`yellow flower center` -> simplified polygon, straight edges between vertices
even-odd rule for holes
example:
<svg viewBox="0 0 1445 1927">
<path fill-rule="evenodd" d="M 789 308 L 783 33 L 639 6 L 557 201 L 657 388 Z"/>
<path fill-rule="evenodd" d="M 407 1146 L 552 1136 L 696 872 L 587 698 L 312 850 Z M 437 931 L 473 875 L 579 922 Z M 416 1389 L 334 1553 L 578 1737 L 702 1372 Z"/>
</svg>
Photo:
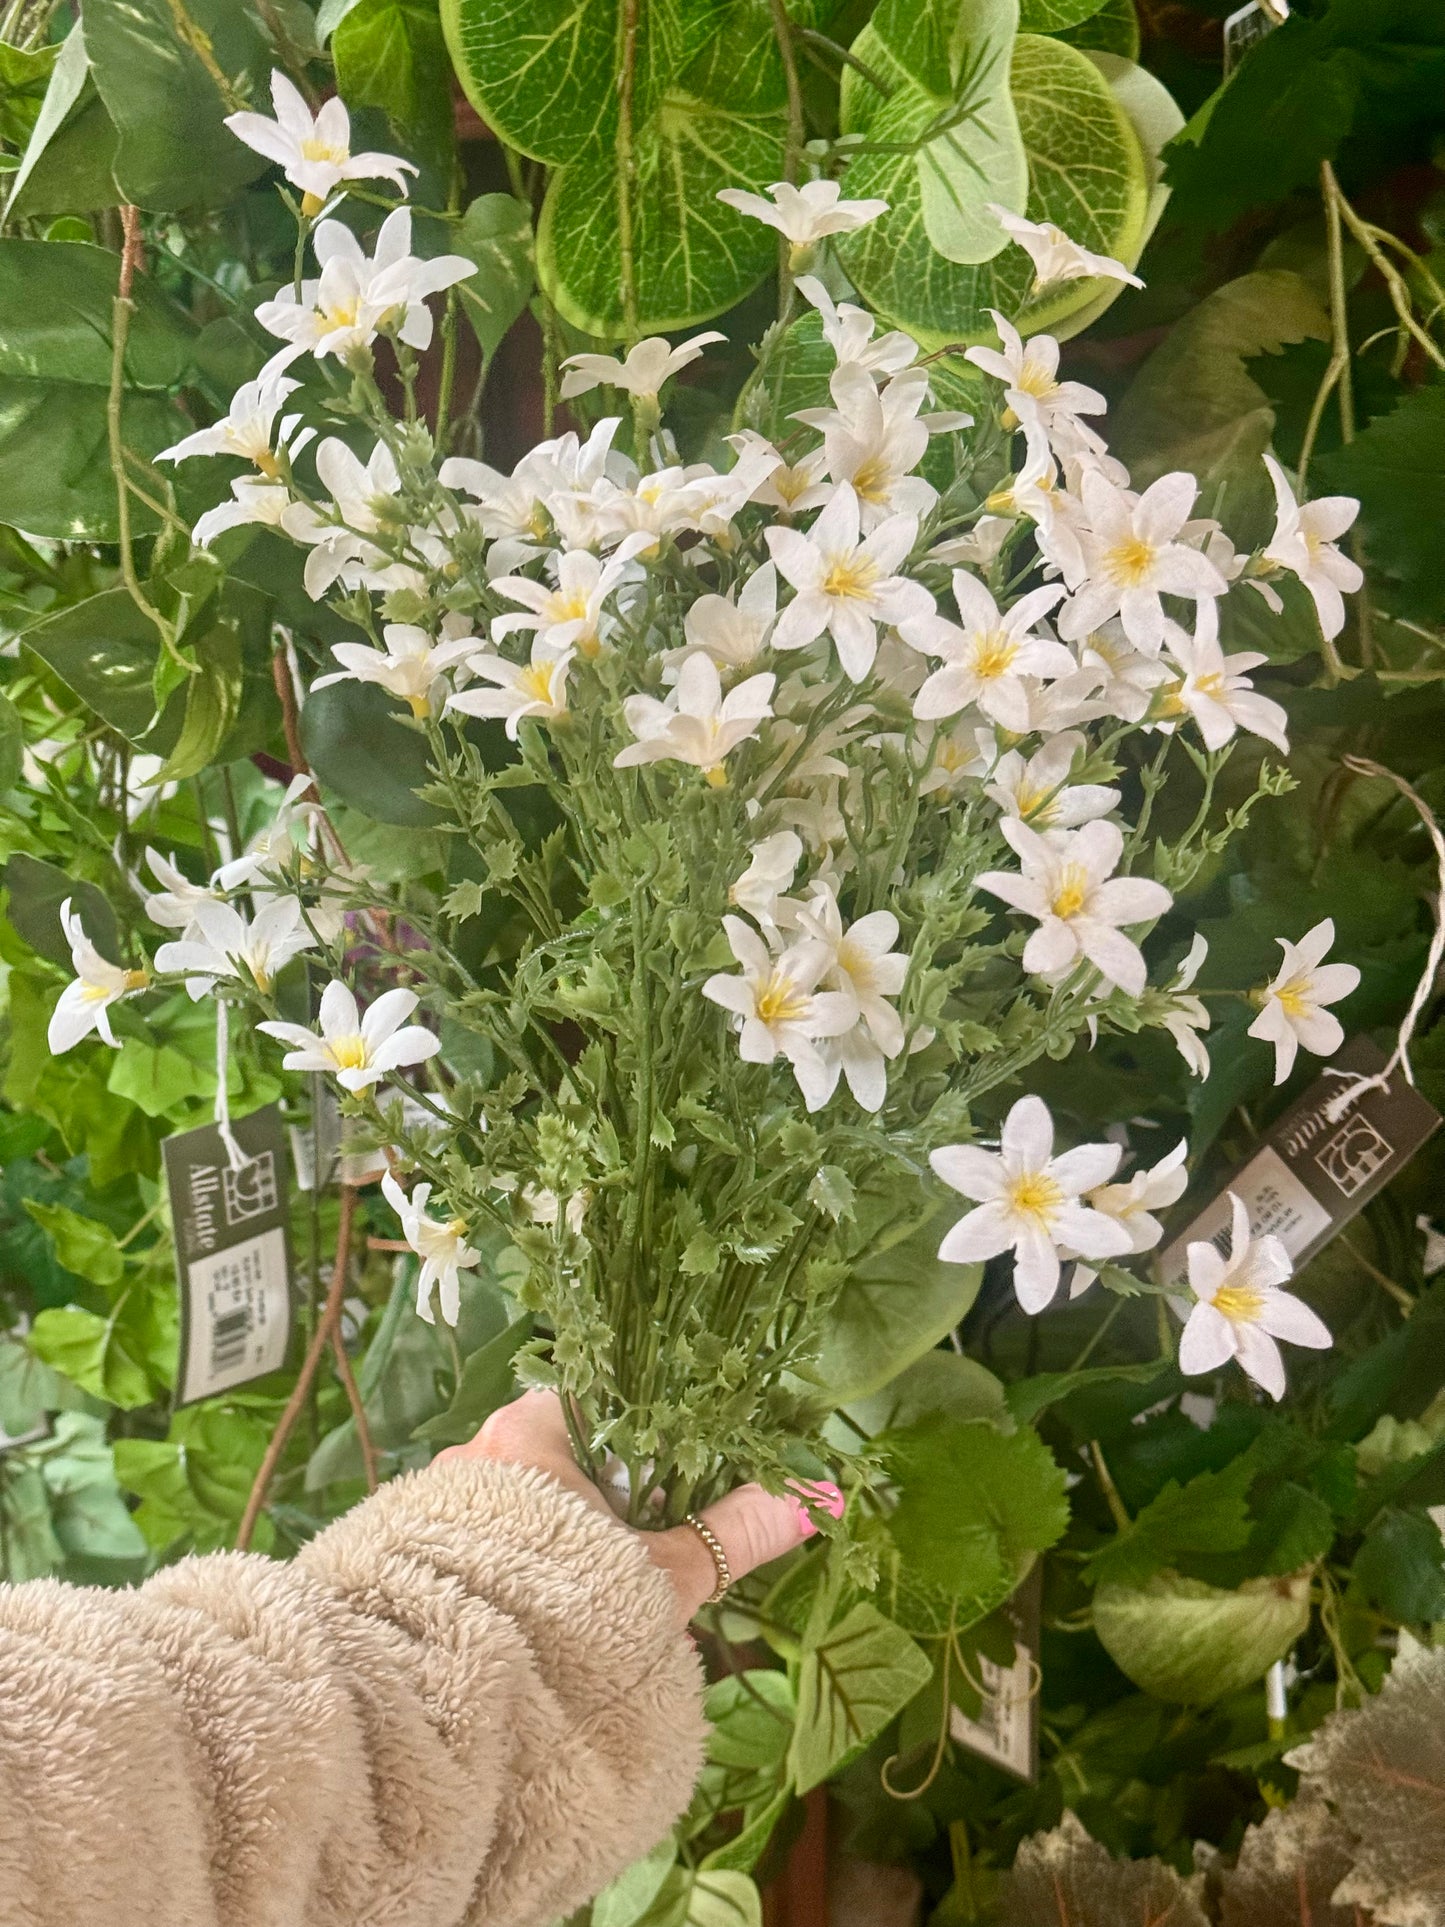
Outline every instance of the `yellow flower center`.
<svg viewBox="0 0 1445 1927">
<path fill-rule="evenodd" d="M 1224 694 L 1224 679 L 1221 672 L 1212 672 L 1194 680 L 1194 686 L 1197 693 L 1217 700 Z"/>
<path fill-rule="evenodd" d="M 1032 1217 L 1044 1225 L 1065 1200 L 1058 1182 L 1046 1172 L 1029 1172 L 1011 1180 L 1005 1189 L 1005 1198 L 1012 1211 L 1017 1214 Z"/>
<path fill-rule="evenodd" d="M 1044 813 L 1053 814 L 1051 806 L 1054 800 L 1054 791 L 1043 788 L 1030 788 L 1021 786 L 1016 797 L 1017 806 L 1021 817 L 1033 818 Z"/>
<path fill-rule="evenodd" d="M 1058 392 L 1058 383 L 1042 366 L 1030 358 L 1026 358 L 1013 385 L 1020 391 L 1037 399 L 1044 399 Z"/>
<path fill-rule="evenodd" d="M 812 478 L 802 466 L 784 466 L 775 470 L 771 479 L 774 488 L 784 503 L 790 506 L 802 495 L 811 484 Z"/>
<path fill-rule="evenodd" d="M 715 764 L 705 768 L 703 772 L 706 782 L 715 789 L 720 789 L 728 786 L 728 778 L 725 770 L 721 764 Z"/>
<path fill-rule="evenodd" d="M 1257 1290 L 1244 1285 L 1227 1285 L 1217 1291 L 1212 1301 L 1215 1308 L 1233 1322 L 1252 1322 L 1257 1319 L 1264 1302 L 1263 1294 Z"/>
<path fill-rule="evenodd" d="M 1066 865 L 1060 874 L 1051 903 L 1053 914 L 1062 919 L 1068 919 L 1078 915 L 1083 910 L 1089 894 L 1089 882 L 1086 874 L 1078 865 Z"/>
<path fill-rule="evenodd" d="M 885 462 L 879 457 L 869 457 L 862 462 L 852 477 L 853 488 L 860 499 L 876 505 L 883 505 L 887 499 L 890 472 Z"/>
<path fill-rule="evenodd" d="M 1105 555 L 1106 569 L 1114 581 L 1125 586 L 1137 586 L 1145 580 L 1154 563 L 1156 552 L 1154 547 L 1140 538 L 1132 536 L 1110 548 Z"/>
<path fill-rule="evenodd" d="M 328 1041 L 326 1049 L 337 1071 L 364 1069 L 369 1061 L 365 1042 L 360 1034 L 356 1033 Z"/>
<path fill-rule="evenodd" d="M 342 166 L 349 158 L 349 149 L 311 135 L 300 143 L 300 151 L 303 158 L 309 162 L 328 162 Z"/>
<path fill-rule="evenodd" d="M 359 302 L 359 297 L 354 297 L 351 301 L 342 303 L 336 306 L 322 310 L 320 318 L 328 331 L 356 326 Z"/>
<path fill-rule="evenodd" d="M 430 704 L 427 696 L 410 692 L 406 697 L 414 717 L 421 719 L 427 717 L 430 712 Z"/>
<path fill-rule="evenodd" d="M 775 973 L 769 979 L 756 1000 L 755 1007 L 757 1018 L 765 1025 L 799 1021 L 807 1014 L 810 998 L 791 977 Z"/>
<path fill-rule="evenodd" d="M 519 687 L 532 700 L 550 707 L 554 706 L 553 684 L 555 664 L 530 665 L 522 671 Z"/>
<path fill-rule="evenodd" d="M 585 594 L 579 591 L 568 593 L 558 591 L 549 596 L 546 606 L 546 619 L 553 623 L 585 620 L 588 615 L 588 600 Z"/>
<path fill-rule="evenodd" d="M 877 566 L 867 559 L 857 555 L 846 555 L 833 558 L 820 586 L 825 595 L 841 599 L 867 599 L 878 576 Z"/>
<path fill-rule="evenodd" d="M 1292 1020 L 1303 1019 L 1309 1012 L 1309 1004 L 1304 986 L 1293 981 L 1278 988 L 1274 993 L 1275 998 L 1285 1015 Z"/>
<path fill-rule="evenodd" d="M 976 676 L 985 681 L 996 679 L 1007 673 L 1018 652 L 1018 644 L 1006 631 L 998 630 L 981 637 L 976 646 L 973 665 Z"/>
<path fill-rule="evenodd" d="M 251 458 L 256 468 L 269 480 L 275 481 L 281 476 L 281 465 L 278 457 L 267 448 L 253 453 Z"/>
</svg>

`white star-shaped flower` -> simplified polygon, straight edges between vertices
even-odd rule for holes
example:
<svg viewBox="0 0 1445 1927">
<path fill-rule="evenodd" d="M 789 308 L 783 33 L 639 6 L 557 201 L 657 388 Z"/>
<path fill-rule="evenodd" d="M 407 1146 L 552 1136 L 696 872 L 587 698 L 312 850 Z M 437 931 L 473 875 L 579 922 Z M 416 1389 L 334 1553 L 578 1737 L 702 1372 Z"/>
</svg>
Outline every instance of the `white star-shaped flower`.
<svg viewBox="0 0 1445 1927">
<path fill-rule="evenodd" d="M 857 366 L 872 376 L 884 377 L 897 374 L 915 361 L 919 349 L 912 337 L 897 329 L 876 337 L 876 320 L 867 310 L 850 303 L 835 304 L 821 280 L 806 275 L 796 282 L 797 291 L 820 312 L 824 337 L 834 353 L 838 370 Z"/>
<path fill-rule="evenodd" d="M 1036 294 L 1053 283 L 1103 276 L 1142 289 L 1144 282 L 1117 260 L 1091 252 L 1072 240 L 1054 223 L 1032 221 L 997 204 L 989 203 L 987 207 L 1012 241 L 1027 253 L 1035 269 L 1032 293 Z"/>
<path fill-rule="evenodd" d="M 716 198 L 741 213 L 776 229 L 791 245 L 792 266 L 803 266 L 818 241 L 828 236 L 855 231 L 887 212 L 889 204 L 883 199 L 842 200 L 839 183 L 829 180 L 812 180 L 800 186 L 781 181 L 770 185 L 765 196 L 737 189 L 720 189 Z"/>
<path fill-rule="evenodd" d="M 1100 784 L 1070 784 L 1068 778 L 1075 759 L 1086 745 L 1080 732 L 1067 731 L 1051 738 L 1028 758 L 1015 749 L 999 757 L 985 791 L 1010 815 L 1021 819 L 1037 830 L 1070 829 L 1110 813 L 1121 802 L 1119 790 Z"/>
<path fill-rule="evenodd" d="M 832 633 L 843 669 L 853 682 L 861 681 L 871 670 L 877 649 L 877 624 L 899 625 L 932 612 L 932 598 L 923 586 L 894 573 L 910 553 L 918 530 L 915 517 L 892 515 L 862 539 L 860 500 L 851 485 L 840 484 L 808 533 L 776 526 L 766 528 L 766 538 L 776 567 L 798 592 L 778 618 L 771 642 L 779 651 L 806 647 L 826 631 Z"/>
<path fill-rule="evenodd" d="M 579 353 L 567 358 L 562 365 L 566 370 L 560 391 L 562 400 L 572 399 L 604 384 L 619 388 L 639 398 L 655 400 L 666 380 L 700 357 L 708 345 L 727 339 L 718 331 L 705 331 L 674 347 L 663 337 L 650 337 L 636 343 L 624 360 L 597 353 Z"/>
<path fill-rule="evenodd" d="M 313 245 L 321 271 L 318 279 L 303 282 L 299 301 L 290 288 L 256 307 L 256 320 L 269 332 L 290 343 L 296 351 L 344 358 L 366 349 L 382 330 L 420 351 L 430 345 L 434 325 L 425 299 L 476 273 L 476 264 L 462 256 L 444 255 L 424 260 L 411 256 L 411 214 L 402 207 L 389 214 L 377 234 L 374 255 L 368 258 L 356 237 L 338 221 L 322 220 L 314 230 Z"/>
<path fill-rule="evenodd" d="M 1196 933 L 1186 956 L 1169 988 L 1172 1006 L 1162 1020 L 1162 1025 L 1170 1034 L 1191 1073 L 1202 1080 L 1209 1075 L 1211 1067 L 1207 1049 L 1198 1033 L 1209 1030 L 1211 1021 L 1207 1008 L 1199 996 L 1188 994 L 1208 953 L 1208 942 L 1201 933 Z"/>
<path fill-rule="evenodd" d="M 1231 1192 L 1233 1227 L 1231 1253 L 1226 1261 L 1211 1242 L 1192 1242 L 1187 1249 L 1189 1284 L 1195 1299 L 1179 1343 L 1180 1372 L 1191 1377 L 1211 1372 L 1235 1357 L 1246 1374 L 1278 1401 L 1286 1390 L 1285 1370 L 1277 1339 L 1315 1349 L 1329 1349 L 1333 1337 L 1321 1319 L 1300 1299 L 1278 1288 L 1293 1275 L 1293 1264 L 1282 1242 L 1273 1235 L 1252 1239 L 1248 1212 L 1242 1200 Z"/>
<path fill-rule="evenodd" d="M 1357 592 L 1365 580 L 1358 564 L 1339 550 L 1337 542 L 1355 522 L 1360 506 L 1356 499 L 1343 496 L 1323 497 L 1300 505 L 1281 466 L 1272 455 L 1263 456 L 1274 486 L 1277 508 L 1276 526 L 1262 561 L 1296 574 L 1314 600 L 1322 634 L 1328 641 L 1338 635 L 1345 624 L 1343 594 Z"/>
<path fill-rule="evenodd" d="M 979 1262 L 1011 1249 L 1015 1252 L 1014 1284 L 1019 1303 L 1026 1312 L 1039 1313 L 1052 1301 L 1058 1289 L 1062 1252 L 1100 1259 L 1124 1254 L 1130 1247 L 1130 1233 L 1118 1221 L 1084 1204 L 1083 1195 L 1110 1180 L 1122 1156 L 1121 1146 L 1105 1143 L 1085 1144 L 1054 1156 L 1054 1121 L 1042 1099 L 1031 1094 L 1015 1102 L 1002 1127 L 1000 1153 L 994 1154 L 974 1145 L 951 1145 L 934 1150 L 929 1161 L 937 1177 L 967 1198 L 979 1201 L 944 1237 L 937 1256 L 945 1262 Z"/>
<path fill-rule="evenodd" d="M 1189 1186 L 1185 1164 L 1188 1148 L 1187 1140 L 1181 1140 L 1173 1150 L 1152 1167 L 1135 1171 L 1128 1180 L 1108 1183 L 1089 1192 L 1085 1200 L 1089 1207 L 1118 1222 L 1131 1237 L 1126 1255 L 1137 1256 L 1155 1248 L 1162 1240 L 1164 1227 L 1155 1213 L 1174 1205 Z M 1083 1263 L 1077 1265 L 1070 1287 L 1070 1299 L 1081 1296 L 1099 1274 Z"/>
<path fill-rule="evenodd" d="M 1152 655 L 1157 655 L 1167 633 L 1161 594 L 1200 601 L 1225 594 L 1228 584 L 1211 561 L 1179 539 L 1192 510 L 1199 482 L 1182 470 L 1163 475 L 1139 496 L 1092 470 L 1082 475 L 1081 494 L 1087 527 L 1081 538 L 1087 576 L 1061 612 L 1058 629 L 1065 640 L 1079 641 L 1117 613 L 1130 643 Z"/>
<path fill-rule="evenodd" d="M 346 679 L 375 684 L 407 702 L 416 717 L 431 715 L 447 669 L 478 651 L 479 641 L 475 635 L 439 642 L 420 627 L 404 624 L 387 624 L 383 629 L 384 650 L 365 644 L 342 643 L 333 645 L 331 653 L 344 667 L 314 680 L 313 691 Z"/>
<path fill-rule="evenodd" d="M 268 481 L 276 481 L 282 473 L 283 460 L 293 460 L 314 437 L 314 429 L 298 429 L 302 418 L 298 413 L 283 417 L 275 436 L 276 419 L 286 399 L 301 384 L 275 373 L 264 375 L 237 388 L 224 418 L 211 426 L 199 430 L 159 453 L 154 459 L 176 461 L 196 456 L 231 455 L 251 462 Z"/>
<path fill-rule="evenodd" d="M 780 1053 L 790 1062 L 810 1112 L 825 1102 L 833 1087 L 818 1049 L 819 1039 L 841 1034 L 855 1025 L 859 1011 L 852 994 L 822 990 L 817 987 L 832 962 L 827 947 L 809 939 L 776 952 L 741 918 L 728 915 L 722 921 L 734 956 L 742 968 L 739 974 L 716 973 L 703 984 L 702 995 L 734 1015 L 739 1028 L 739 1052 L 744 1063 L 771 1064 Z"/>
<path fill-rule="evenodd" d="M 415 164 L 395 156 L 378 152 L 350 153 L 350 123 L 346 107 L 339 97 L 327 99 L 313 116 L 298 89 L 282 72 L 272 71 L 271 90 L 275 120 L 250 111 L 228 115 L 224 124 L 243 143 L 282 167 L 288 181 L 303 191 L 302 213 L 309 218 L 318 214 L 338 186 L 349 180 L 389 179 L 403 196 L 409 191 L 406 176 L 418 173 Z"/>
<path fill-rule="evenodd" d="M 523 666 L 493 653 L 474 656 L 469 666 L 476 675 L 497 686 L 491 689 L 468 688 L 447 698 L 447 709 L 494 720 L 503 720 L 507 737 L 516 742 L 521 721 L 531 718 L 554 723 L 567 715 L 567 683 L 575 652 L 570 649 L 555 650 L 538 638 L 533 644 L 530 661 Z"/>
<path fill-rule="evenodd" d="M 408 1245 L 422 1261 L 417 1283 L 417 1312 L 427 1323 L 435 1323 L 431 1300 L 434 1287 L 439 1287 L 439 1305 L 443 1321 L 455 1327 L 460 1309 L 460 1270 L 475 1268 L 482 1254 L 465 1242 L 467 1227 L 464 1220 L 439 1221 L 427 1215 L 425 1208 L 433 1187 L 426 1183 L 415 1186 L 409 1199 L 389 1171 L 382 1179 L 382 1193 L 398 1215 Z"/>
<path fill-rule="evenodd" d="M 915 698 L 914 716 L 921 721 L 953 717 L 970 704 L 1004 728 L 1020 734 L 1030 729 L 1029 697 L 1023 678 L 1049 678 L 1069 674 L 1077 668 L 1072 656 L 1060 643 L 1035 633 L 1034 625 L 1053 609 L 1064 592 L 1056 586 L 1033 590 L 1003 611 L 978 578 L 961 569 L 953 572 L 953 592 L 962 623 L 954 624 L 933 611 L 899 625 L 904 641 L 922 653 L 942 658 L 945 665 L 928 676 Z"/>
<path fill-rule="evenodd" d="M 1285 956 L 1277 975 L 1256 997 L 1261 1007 L 1247 1034 L 1273 1044 L 1276 1055 L 1276 1086 L 1290 1076 L 1300 1046 L 1320 1058 L 1334 1055 L 1344 1041 L 1343 1027 L 1327 1007 L 1350 995 L 1359 984 L 1361 973 L 1355 964 L 1323 962 L 1335 939 L 1334 921 L 1328 917 L 1313 927 L 1297 944 L 1282 938 L 1276 940 Z"/>
<path fill-rule="evenodd" d="M 103 957 L 85 933 L 79 913 L 72 909 L 72 899 L 67 898 L 61 906 L 60 921 L 71 950 L 76 977 L 62 992 L 49 1021 L 47 1040 L 52 1055 L 62 1054 L 95 1030 L 112 1048 L 119 1048 L 107 1015 L 111 1005 L 146 988 L 151 980 L 145 970 L 126 970 Z"/>
<path fill-rule="evenodd" d="M 231 903 L 198 902 L 190 928 L 181 940 L 162 945 L 156 954 L 156 969 L 187 974 L 187 991 L 196 1001 L 213 989 L 215 978 L 248 978 L 260 991 L 269 992 L 285 963 L 315 945 L 316 940 L 303 920 L 301 905 L 294 896 L 258 897 L 256 915 L 249 923 Z"/>
<path fill-rule="evenodd" d="M 644 694 L 627 697 L 623 705 L 626 722 L 638 740 L 616 754 L 613 767 L 621 768 L 674 759 L 698 767 L 712 787 L 726 786 L 725 757 L 756 733 L 761 723 L 772 714 L 771 701 L 777 678 L 768 672 L 746 679 L 724 698 L 717 664 L 701 649 L 686 656 L 670 696 L 663 702 Z"/>
<path fill-rule="evenodd" d="M 1164 886 L 1146 878 L 1113 876 L 1123 855 L 1123 833 L 1116 822 L 1092 821 L 1076 831 L 1053 831 L 1044 837 L 1017 819 L 1005 818 L 999 827 L 1020 858 L 1021 872 L 985 872 L 977 878 L 979 886 L 1040 923 L 1024 947 L 1023 969 L 1053 980 L 1084 957 L 1110 982 L 1134 997 L 1143 993 L 1148 973 L 1137 943 L 1123 934 L 1125 927 L 1155 920 L 1169 908 L 1173 898 Z"/>
<path fill-rule="evenodd" d="M 289 1046 L 282 1063 L 285 1069 L 329 1073 L 349 1092 L 370 1088 L 394 1069 L 411 1066 L 432 1057 L 440 1047 L 439 1039 L 423 1027 L 405 1023 L 417 1007 L 418 997 L 409 989 L 397 988 L 384 993 L 361 1015 L 353 992 L 341 981 L 331 981 L 322 994 L 318 1011 L 319 1033 L 289 1022 L 262 1022 L 257 1030 Z"/>
<path fill-rule="evenodd" d="M 1078 382 L 1057 380 L 1061 344 L 1048 334 L 1035 335 L 1025 344 L 1017 330 L 997 311 L 989 310 L 1002 345 L 1001 351 L 979 346 L 968 348 L 964 358 L 1005 384 L 1005 399 L 1021 426 L 1036 428 L 1050 437 L 1075 422 L 1080 415 L 1104 413 L 1107 406 L 1104 396 L 1096 390 Z"/>
<path fill-rule="evenodd" d="M 1288 752 L 1287 713 L 1281 705 L 1253 690 L 1247 672 L 1269 660 L 1263 653 L 1245 652 L 1225 657 L 1218 639 L 1218 611 L 1215 602 L 1200 602 L 1192 637 L 1174 623 L 1166 623 L 1166 651 L 1184 674 L 1178 684 L 1164 689 L 1162 709 L 1165 716 L 1186 713 L 1193 719 L 1208 750 L 1221 749 L 1241 728 L 1268 741 L 1283 752 Z"/>
</svg>

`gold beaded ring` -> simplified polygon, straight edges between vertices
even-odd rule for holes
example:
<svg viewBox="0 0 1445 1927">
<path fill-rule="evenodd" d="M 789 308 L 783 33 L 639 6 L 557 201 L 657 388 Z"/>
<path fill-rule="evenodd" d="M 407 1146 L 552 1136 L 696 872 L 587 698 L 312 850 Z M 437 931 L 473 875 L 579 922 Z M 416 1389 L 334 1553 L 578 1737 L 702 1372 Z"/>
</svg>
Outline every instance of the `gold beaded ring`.
<svg viewBox="0 0 1445 1927">
<path fill-rule="evenodd" d="M 697 1516 L 688 1514 L 683 1522 L 693 1528 L 703 1542 L 713 1561 L 716 1570 L 717 1582 L 713 1591 L 702 1603 L 706 1605 L 715 1604 L 721 1600 L 732 1584 L 732 1575 L 725 1551 L 715 1533 Z"/>
</svg>

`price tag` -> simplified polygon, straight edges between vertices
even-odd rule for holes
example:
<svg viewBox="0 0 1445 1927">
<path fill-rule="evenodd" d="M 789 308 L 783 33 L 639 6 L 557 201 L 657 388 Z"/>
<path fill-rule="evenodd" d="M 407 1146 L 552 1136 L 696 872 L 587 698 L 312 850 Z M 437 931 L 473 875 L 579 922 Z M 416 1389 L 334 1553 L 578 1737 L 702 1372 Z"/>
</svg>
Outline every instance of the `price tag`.
<svg viewBox="0 0 1445 1927">
<path fill-rule="evenodd" d="M 1288 0 L 1250 0 L 1250 4 L 1241 7 L 1226 18 L 1223 25 L 1223 71 L 1226 78 L 1232 73 L 1250 47 L 1289 17 Z"/>
<path fill-rule="evenodd" d="M 1324 1072 L 1272 1126 L 1264 1143 L 1160 1256 L 1159 1279 L 1173 1289 L 1187 1286 L 1189 1243 L 1213 1242 L 1222 1255 L 1228 1255 L 1232 1235 L 1231 1190 L 1245 1203 L 1253 1232 L 1277 1236 L 1300 1269 L 1401 1170 L 1442 1121 L 1439 1113 L 1396 1071 L 1385 1088 L 1366 1091 L 1332 1122 L 1328 1109 L 1347 1087 L 1349 1080 Z M 1382 1070 L 1387 1059 L 1370 1039 L 1351 1039 L 1332 1062 L 1336 1069 L 1369 1077 Z"/>
<path fill-rule="evenodd" d="M 271 1105 L 235 1123 L 234 1136 L 251 1162 L 234 1171 L 216 1127 L 207 1126 L 166 1139 L 163 1151 L 174 1228 L 181 1311 L 180 1366 L 175 1403 L 179 1407 L 250 1382 L 282 1367 L 289 1349 L 293 1316 L 288 1258 L 285 1139 L 279 1106 Z"/>
<path fill-rule="evenodd" d="M 1039 1654 L 1043 1567 L 1037 1561 L 1028 1577 L 1009 1600 L 974 1635 L 979 1641 L 969 1662 L 979 1694 L 979 1709 L 972 1718 L 955 1704 L 950 1713 L 950 1737 L 971 1752 L 1027 1782 L 1036 1782 L 1038 1773 Z M 993 1658 L 981 1648 L 983 1641 L 996 1646 L 998 1632 L 1013 1639 L 1013 1661 Z"/>
</svg>

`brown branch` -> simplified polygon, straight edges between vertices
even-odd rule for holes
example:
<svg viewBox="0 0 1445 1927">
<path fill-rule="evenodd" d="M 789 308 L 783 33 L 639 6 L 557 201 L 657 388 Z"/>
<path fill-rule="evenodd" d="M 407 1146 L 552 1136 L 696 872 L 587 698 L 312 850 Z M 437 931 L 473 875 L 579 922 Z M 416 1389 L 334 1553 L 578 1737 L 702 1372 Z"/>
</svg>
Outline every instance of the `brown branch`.
<svg viewBox="0 0 1445 1927">
<path fill-rule="evenodd" d="M 282 710 L 283 728 L 288 754 L 295 774 L 310 774 L 310 767 L 301 745 L 299 714 L 295 689 L 284 647 L 274 651 L 272 658 L 273 681 Z"/>
<path fill-rule="evenodd" d="M 303 1409 L 324 1352 L 338 1326 L 348 1270 L 356 1196 L 356 1188 L 343 1185 L 336 1255 L 327 1296 L 296 1382 L 255 1477 L 235 1540 L 236 1550 L 248 1549 L 275 1472 Z"/>
<path fill-rule="evenodd" d="M 362 1455 L 368 1494 L 378 1490 L 377 1457 L 364 1406 L 339 1324 L 332 1329 L 331 1339 L 337 1371 L 345 1388 L 355 1424 Z"/>
</svg>

